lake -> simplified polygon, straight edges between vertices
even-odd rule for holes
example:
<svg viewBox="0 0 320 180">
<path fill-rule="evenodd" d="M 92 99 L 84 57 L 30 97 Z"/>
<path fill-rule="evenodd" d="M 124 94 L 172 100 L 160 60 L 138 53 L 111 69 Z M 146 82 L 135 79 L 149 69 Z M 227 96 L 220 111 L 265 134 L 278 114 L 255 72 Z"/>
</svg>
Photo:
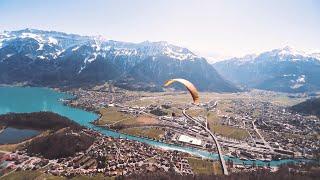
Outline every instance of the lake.
<svg viewBox="0 0 320 180">
<path fill-rule="evenodd" d="M 37 135 L 40 134 L 40 131 L 27 129 L 18 129 L 10 127 L 8 127 L 1 132 L 0 137 L 0 144 L 13 144 L 21 142 L 24 140 L 28 139 Z"/>
<path fill-rule="evenodd" d="M 72 96 L 68 94 L 54 91 L 50 89 L 46 88 L 24 87 L 0 87 L 0 114 L 5 114 L 10 112 L 23 113 L 43 111 L 51 111 L 67 117 L 76 122 L 91 129 L 98 131 L 108 136 L 119 138 L 125 138 L 138 141 L 145 143 L 165 149 L 172 150 L 176 150 L 186 152 L 198 156 L 214 159 L 218 159 L 218 154 L 212 153 L 199 149 L 186 147 L 182 147 L 177 145 L 173 145 L 138 137 L 123 134 L 119 133 L 103 128 L 97 127 L 90 123 L 91 122 L 99 117 L 97 114 L 79 109 L 63 105 L 63 103 L 59 101 L 59 99 L 72 98 Z M 230 159 L 237 164 L 252 164 L 254 161 L 246 160 L 241 160 L 237 158 L 232 158 L 225 156 L 226 160 Z M 287 159 L 285 160 L 275 161 L 271 161 L 270 164 L 272 166 L 277 166 L 281 164 L 298 161 L 298 160 Z M 256 165 L 267 165 L 267 163 L 262 161 L 255 161 Z"/>
</svg>

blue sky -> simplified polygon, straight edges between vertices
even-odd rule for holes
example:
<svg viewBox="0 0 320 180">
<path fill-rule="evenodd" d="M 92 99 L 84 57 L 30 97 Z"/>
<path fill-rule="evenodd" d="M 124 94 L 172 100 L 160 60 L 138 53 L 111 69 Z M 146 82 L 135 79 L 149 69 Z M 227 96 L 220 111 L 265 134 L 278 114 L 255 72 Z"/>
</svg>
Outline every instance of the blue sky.
<svg viewBox="0 0 320 180">
<path fill-rule="evenodd" d="M 213 59 L 218 59 L 260 52 L 289 45 L 297 49 L 308 51 L 320 51 L 320 0 L 222 0 L 218 1 L 212 0 L 18 0 L 0 0 L 0 31 L 7 30 L 15 30 L 25 28 L 35 28 L 47 30 L 53 30 L 86 35 L 101 35 L 108 39 L 135 42 L 139 42 L 147 40 L 156 41 L 167 41 L 171 43 L 186 47 L 203 56 Z"/>
</svg>

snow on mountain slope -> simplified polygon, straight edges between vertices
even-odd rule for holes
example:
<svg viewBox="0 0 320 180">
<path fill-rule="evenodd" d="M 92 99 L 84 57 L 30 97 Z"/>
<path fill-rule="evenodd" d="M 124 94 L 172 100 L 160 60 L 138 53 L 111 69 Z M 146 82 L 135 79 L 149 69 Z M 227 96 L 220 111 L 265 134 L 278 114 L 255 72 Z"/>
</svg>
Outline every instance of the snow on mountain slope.
<svg viewBox="0 0 320 180">
<path fill-rule="evenodd" d="M 234 58 L 212 64 L 218 71 L 221 74 L 227 79 L 235 83 L 254 88 L 259 88 L 269 90 L 291 92 L 299 92 L 320 90 L 320 56 L 316 53 L 308 53 L 294 49 L 288 46 L 287 47 L 276 49 L 253 56 L 247 56 L 240 58 Z"/>
<path fill-rule="evenodd" d="M 62 51 L 66 51 L 68 48 L 73 47 L 72 50 L 75 51 L 81 46 L 90 44 L 94 50 L 98 55 L 104 56 L 108 53 L 112 53 L 119 56 L 141 56 L 139 57 L 157 56 L 161 55 L 170 57 L 171 58 L 179 60 L 193 60 L 200 57 L 197 56 L 190 51 L 188 49 L 172 45 L 166 42 L 151 42 L 147 41 L 140 43 L 133 43 L 119 42 L 111 40 L 107 40 L 99 36 L 93 37 L 73 35 L 51 31 L 44 31 L 32 29 L 24 29 L 26 30 L 14 31 L 7 31 L 0 33 L 0 48 L 4 47 L 14 40 L 19 39 L 25 40 L 32 39 L 36 40 L 38 44 L 38 51 L 43 50 L 45 45 L 53 47 L 56 46 L 58 47 L 50 54 L 56 54 L 52 58 L 57 58 L 61 53 Z"/>
<path fill-rule="evenodd" d="M 307 53 L 303 51 L 299 50 L 297 50 L 289 46 L 286 46 L 286 47 L 278 49 L 275 49 L 271 51 L 260 54 L 260 56 L 272 57 L 276 57 L 279 59 L 277 60 L 292 61 L 298 61 L 303 60 L 301 61 L 306 61 L 314 59 L 320 60 L 318 56 L 315 54 L 311 53 Z"/>
<path fill-rule="evenodd" d="M 181 77 L 187 78 L 195 83 L 200 90 L 213 91 L 220 91 L 235 92 L 240 90 L 223 79 L 209 63 L 203 58 L 196 55 L 189 50 L 185 48 L 173 45 L 163 41 L 157 42 L 153 42 L 147 41 L 139 43 L 121 42 L 120 41 L 108 40 L 100 36 L 83 36 L 53 31 L 45 31 L 33 29 L 25 29 L 17 31 L 7 31 L 0 33 L 0 83 L 8 83 L 25 81 L 43 85 L 62 84 L 67 86 L 71 84 L 77 85 L 81 84 L 103 82 L 109 80 L 113 80 L 123 87 L 138 89 L 149 90 L 148 86 L 154 89 L 160 90 L 163 82 L 169 78 Z"/>
<path fill-rule="evenodd" d="M 310 55 L 310 56 L 315 58 L 319 60 L 320 60 L 320 53 L 313 53 L 311 54 Z"/>
<path fill-rule="evenodd" d="M 82 37 L 77 35 L 73 35 L 52 31 L 46 31 L 31 29 L 23 29 L 25 30 L 13 31 L 5 31 L 0 34 L 0 48 L 5 49 L 8 51 L 12 51 L 18 53 L 22 53 L 33 59 L 43 59 L 48 60 L 55 59 L 67 48 L 76 44 L 79 44 L 86 41 L 86 37 Z M 36 50 L 34 49 L 36 46 Z"/>
</svg>

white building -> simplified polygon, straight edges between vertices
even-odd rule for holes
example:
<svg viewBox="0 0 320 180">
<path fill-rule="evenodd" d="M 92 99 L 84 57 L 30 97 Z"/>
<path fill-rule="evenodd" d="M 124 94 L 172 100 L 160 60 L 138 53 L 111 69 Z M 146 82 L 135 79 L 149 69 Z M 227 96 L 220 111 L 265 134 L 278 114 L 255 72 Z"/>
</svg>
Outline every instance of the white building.
<svg viewBox="0 0 320 180">
<path fill-rule="evenodd" d="M 180 135 L 178 139 L 178 141 L 186 143 L 189 143 L 195 145 L 201 146 L 202 141 L 199 139 L 185 135 Z"/>
</svg>

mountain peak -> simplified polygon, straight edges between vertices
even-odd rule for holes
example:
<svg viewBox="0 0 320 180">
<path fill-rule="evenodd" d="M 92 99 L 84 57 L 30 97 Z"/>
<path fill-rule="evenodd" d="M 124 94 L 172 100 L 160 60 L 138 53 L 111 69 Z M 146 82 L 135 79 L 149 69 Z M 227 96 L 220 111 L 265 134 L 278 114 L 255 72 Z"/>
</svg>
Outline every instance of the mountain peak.
<svg viewBox="0 0 320 180">
<path fill-rule="evenodd" d="M 65 51 L 70 48 L 75 49 L 85 44 L 91 46 L 95 49 L 97 56 L 99 53 L 104 56 L 109 53 L 110 49 L 114 53 L 118 55 L 122 55 L 126 56 L 131 55 L 136 55 L 141 57 L 145 57 L 166 56 L 178 60 L 195 60 L 199 57 L 186 48 L 177 46 L 169 43 L 165 41 L 160 41 L 156 42 L 146 41 L 139 43 L 134 43 L 124 42 L 109 40 L 102 36 L 83 36 L 72 34 L 67 34 L 62 32 L 50 31 L 46 31 L 35 29 L 27 28 L 22 30 L 12 31 L 6 31 L 0 34 L 0 48 L 5 46 L 12 41 L 18 40 L 27 42 L 29 40 L 34 40 L 39 43 L 33 47 L 35 48 L 39 46 L 38 50 L 43 50 L 43 47 L 48 46 L 48 45 L 52 47 L 56 46 L 55 48 L 57 52 L 50 52 L 50 54 L 62 54 L 59 52 Z M 37 58 L 38 56 L 32 56 Z M 55 55 L 54 58 L 58 58 Z"/>
<path fill-rule="evenodd" d="M 285 46 L 285 47 L 277 49 L 273 49 L 273 50 L 261 53 L 258 57 L 261 56 L 268 57 L 272 57 L 276 59 L 289 61 L 294 60 L 292 61 L 303 60 L 312 60 L 316 59 L 320 60 L 319 55 L 318 57 L 317 53 L 309 53 L 299 50 L 296 49 L 291 46 Z"/>
<path fill-rule="evenodd" d="M 291 46 L 288 45 L 282 48 L 280 49 L 287 51 L 294 51 L 294 48 Z"/>
<path fill-rule="evenodd" d="M 269 54 L 267 55 L 275 56 L 279 56 L 294 55 L 294 56 L 298 55 L 302 55 L 306 54 L 302 51 L 300 51 L 295 49 L 291 46 L 287 46 L 289 45 L 286 46 L 282 48 L 274 49 L 270 51 L 266 52 L 267 53 Z"/>
<path fill-rule="evenodd" d="M 300 56 L 308 56 L 308 54 L 300 50 L 296 50 L 296 49 L 290 46 L 285 46 L 284 48 L 280 49 L 279 50 L 279 55 L 285 55 Z"/>
<path fill-rule="evenodd" d="M 148 41 L 144 41 L 141 43 L 139 44 L 148 45 L 154 45 L 163 46 L 167 46 L 170 44 L 166 41 L 155 41 L 155 42 L 147 40 Z"/>
<path fill-rule="evenodd" d="M 154 42 L 147 41 L 139 43 L 134 43 L 108 40 L 101 36 L 83 36 L 52 31 L 47 31 L 28 29 L 24 29 L 19 31 L 11 31 L 0 33 L 0 83 L 8 83 L 21 81 L 47 85 L 52 83 L 64 85 L 73 84 L 88 84 L 104 82 L 108 80 L 115 80 L 118 86 L 125 88 L 132 88 L 136 90 L 160 90 L 162 83 L 166 80 L 177 76 L 188 79 L 194 82 L 200 90 L 209 90 L 234 92 L 239 90 L 234 86 L 224 80 L 216 71 L 213 67 L 186 48 L 176 46 L 164 41 Z"/>
<path fill-rule="evenodd" d="M 159 55 L 164 55 L 169 57 L 172 58 L 180 60 L 187 60 L 185 59 L 193 60 L 200 57 L 196 55 L 188 49 L 183 47 L 181 47 L 171 44 L 166 41 L 159 41 L 155 42 L 149 41 L 145 41 L 141 43 L 138 44 L 140 45 L 145 49 L 147 50 L 148 54 L 152 56 Z"/>
</svg>

